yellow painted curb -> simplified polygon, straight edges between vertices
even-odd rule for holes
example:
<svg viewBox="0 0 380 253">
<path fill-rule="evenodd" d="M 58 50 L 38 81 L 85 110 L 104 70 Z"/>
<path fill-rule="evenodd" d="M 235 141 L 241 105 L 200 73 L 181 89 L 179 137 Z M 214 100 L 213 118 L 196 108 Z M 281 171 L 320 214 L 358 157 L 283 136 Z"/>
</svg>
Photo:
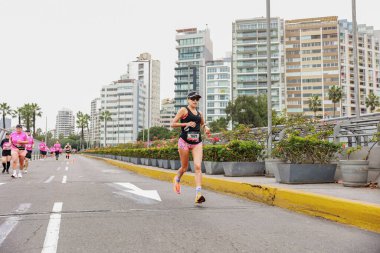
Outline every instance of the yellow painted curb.
<svg viewBox="0 0 380 253">
<path fill-rule="evenodd" d="M 256 185 L 234 181 L 226 179 L 212 178 L 205 175 L 202 179 L 202 187 L 211 190 L 234 195 L 248 199 L 283 208 L 313 216 L 320 217 L 341 223 L 347 224 L 378 233 L 380 233 L 380 205 L 373 204 L 349 200 L 317 194 L 281 188 L 265 185 Z M 172 182 L 173 178 L 177 173 L 173 171 L 163 171 L 141 165 L 135 165 L 115 160 L 84 155 L 87 157 L 103 160 L 110 164 L 136 173 L 141 175 L 160 180 Z M 181 183 L 190 186 L 194 186 L 194 175 L 185 174 L 181 179 Z"/>
</svg>

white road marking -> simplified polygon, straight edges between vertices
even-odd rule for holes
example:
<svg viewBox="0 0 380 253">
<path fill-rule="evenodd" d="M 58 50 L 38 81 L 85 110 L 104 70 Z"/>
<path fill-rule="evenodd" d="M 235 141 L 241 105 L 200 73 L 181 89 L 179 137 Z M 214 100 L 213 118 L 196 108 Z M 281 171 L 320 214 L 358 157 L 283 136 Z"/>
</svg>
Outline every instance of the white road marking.
<svg viewBox="0 0 380 253">
<path fill-rule="evenodd" d="M 6 184 L 4 183 L 0 183 L 0 185 Z"/>
<path fill-rule="evenodd" d="M 65 184 L 67 181 L 67 176 L 65 176 L 67 175 L 63 176 L 62 183 L 63 184 Z"/>
<path fill-rule="evenodd" d="M 114 184 L 130 189 L 125 191 L 127 192 L 138 195 L 143 197 L 148 198 L 159 201 L 161 201 L 161 199 L 157 191 L 155 190 L 143 190 L 134 185 L 130 183 L 116 183 Z"/>
<path fill-rule="evenodd" d="M 45 183 L 50 183 L 55 177 L 56 176 L 51 176 L 45 181 L 43 182 Z"/>
<path fill-rule="evenodd" d="M 120 171 L 112 170 L 102 170 L 103 173 L 120 174 L 121 172 Z"/>
<path fill-rule="evenodd" d="M 58 171 L 62 168 L 60 167 L 58 167 L 57 170 Z"/>
<path fill-rule="evenodd" d="M 55 202 L 52 211 L 52 215 L 51 213 L 49 223 L 48 225 L 44 243 L 41 253 L 56 253 L 57 251 L 58 242 L 59 238 L 59 234 L 61 219 L 61 214 L 63 203 L 61 202 Z"/>
<path fill-rule="evenodd" d="M 67 166 L 66 165 L 65 170 L 68 171 L 69 167 Z"/>
<path fill-rule="evenodd" d="M 0 246 L 4 241 L 12 230 L 16 227 L 21 218 L 16 216 L 13 216 L 6 219 L 5 222 L 0 225 Z M 16 211 L 16 213 L 24 213 L 30 208 L 31 204 L 29 203 L 22 203 L 24 204 L 20 204 L 20 205 Z"/>
</svg>

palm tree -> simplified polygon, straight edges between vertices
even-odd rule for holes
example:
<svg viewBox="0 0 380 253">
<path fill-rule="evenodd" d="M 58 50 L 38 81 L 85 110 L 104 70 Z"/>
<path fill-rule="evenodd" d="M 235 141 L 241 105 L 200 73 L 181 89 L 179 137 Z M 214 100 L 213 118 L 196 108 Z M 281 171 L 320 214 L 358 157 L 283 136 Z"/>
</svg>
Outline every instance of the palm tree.
<svg viewBox="0 0 380 253">
<path fill-rule="evenodd" d="M 310 110 L 314 112 L 314 117 L 316 117 L 317 110 L 318 111 L 320 111 L 321 107 L 321 101 L 318 95 L 313 95 L 309 100 L 309 102 L 308 100 Z"/>
<path fill-rule="evenodd" d="M 40 117 L 42 116 L 42 112 L 41 109 L 38 104 L 34 103 L 31 104 L 32 116 L 33 133 L 33 137 L 36 133 L 36 117 Z"/>
<path fill-rule="evenodd" d="M 33 119 L 33 110 L 32 105 L 28 103 L 29 104 L 24 104 L 21 111 L 21 118 L 24 122 L 26 126 L 26 129 L 30 131 L 31 124 Z"/>
<path fill-rule="evenodd" d="M 80 111 L 79 111 L 76 116 L 77 116 L 77 122 L 76 120 L 77 127 L 81 129 L 81 143 L 83 143 L 84 139 L 84 129 L 89 127 L 89 122 L 90 116 L 88 114 L 84 114 Z"/>
<path fill-rule="evenodd" d="M 336 115 L 336 103 L 339 103 L 344 95 L 342 88 L 335 85 L 334 85 L 329 89 L 328 93 L 328 97 L 334 104 L 334 119 Z"/>
<path fill-rule="evenodd" d="M 100 120 L 104 121 L 104 146 L 106 146 L 106 137 L 107 125 L 107 121 L 111 121 L 112 120 L 111 115 L 112 114 L 108 111 L 102 111 L 99 118 L 100 118 Z"/>
<path fill-rule="evenodd" d="M 3 129 L 7 128 L 6 127 L 5 123 L 5 119 L 7 115 L 11 115 L 12 117 L 13 113 L 13 112 L 10 106 L 6 103 L 1 103 L 0 106 L 0 112 L 2 115 L 3 125 Z"/>
<path fill-rule="evenodd" d="M 11 116 L 16 117 L 18 117 L 18 124 L 21 124 L 21 121 L 23 116 L 22 116 L 24 113 L 24 108 L 22 107 L 18 107 L 17 109 L 13 111 L 13 115 Z"/>
<path fill-rule="evenodd" d="M 375 108 L 380 106 L 379 97 L 377 96 L 371 91 L 368 97 L 366 97 L 366 99 L 365 103 L 367 108 L 369 107 L 370 109 L 371 114 Z"/>
</svg>

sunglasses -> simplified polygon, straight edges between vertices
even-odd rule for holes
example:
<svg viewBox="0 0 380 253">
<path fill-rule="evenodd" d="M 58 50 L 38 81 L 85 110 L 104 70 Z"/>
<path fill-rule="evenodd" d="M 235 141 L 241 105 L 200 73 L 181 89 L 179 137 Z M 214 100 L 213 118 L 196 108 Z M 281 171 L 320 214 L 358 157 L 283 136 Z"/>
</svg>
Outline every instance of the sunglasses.
<svg viewBox="0 0 380 253">
<path fill-rule="evenodd" d="M 197 97 L 192 97 L 194 98 L 189 98 L 190 100 L 195 101 L 199 101 L 201 99 Z"/>
</svg>

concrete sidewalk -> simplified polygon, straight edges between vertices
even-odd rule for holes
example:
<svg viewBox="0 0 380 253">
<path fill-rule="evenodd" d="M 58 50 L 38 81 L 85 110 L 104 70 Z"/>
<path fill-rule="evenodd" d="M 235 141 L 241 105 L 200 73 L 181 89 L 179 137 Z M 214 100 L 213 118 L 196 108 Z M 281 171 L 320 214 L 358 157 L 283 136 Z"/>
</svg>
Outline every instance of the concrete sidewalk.
<svg viewBox="0 0 380 253">
<path fill-rule="evenodd" d="M 241 182 L 252 184 L 262 184 L 272 186 L 278 188 L 284 188 L 302 191 L 324 195 L 334 197 L 363 202 L 371 203 L 380 205 L 380 188 L 373 189 L 367 188 L 357 188 L 345 187 L 341 184 L 334 183 L 328 184 L 281 184 L 276 182 L 274 178 L 258 177 L 226 177 L 222 175 L 206 175 L 206 176 L 215 178 L 226 179 Z"/>
<path fill-rule="evenodd" d="M 248 199 L 310 215 L 324 218 L 375 232 L 380 233 L 380 189 L 358 188 L 346 188 L 339 184 L 319 184 L 297 185 L 289 185 L 276 183 L 274 178 L 256 177 L 225 177 L 222 175 L 204 175 L 202 185 L 206 189 L 207 189 Z M 101 158 L 93 156 L 88 156 L 97 159 L 101 159 L 113 165 L 148 177 L 171 182 L 177 171 L 154 167 L 129 163 L 116 160 Z M 188 171 L 181 180 L 181 184 L 194 186 L 194 174 Z"/>
</svg>

